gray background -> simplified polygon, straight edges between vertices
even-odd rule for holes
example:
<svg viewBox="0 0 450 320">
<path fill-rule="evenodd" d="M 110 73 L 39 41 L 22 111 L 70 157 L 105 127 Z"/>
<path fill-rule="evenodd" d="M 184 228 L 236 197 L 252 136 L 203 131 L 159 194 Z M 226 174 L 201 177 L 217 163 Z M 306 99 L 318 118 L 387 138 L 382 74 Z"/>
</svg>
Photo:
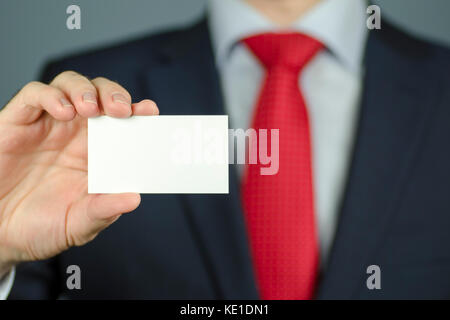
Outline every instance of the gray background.
<svg viewBox="0 0 450 320">
<path fill-rule="evenodd" d="M 101 45 L 105 45 L 129 37 L 134 37 L 146 33 L 153 33 L 172 26 L 186 24 L 201 16 L 207 0 L 56 0 L 0 0 L 0 41 L 1 45 L 0 58 L 0 108 L 26 83 L 36 78 L 42 65 L 47 59 Z M 382 17 L 390 20 L 414 33 L 450 46 L 450 0 L 379 0 L 374 2 L 382 7 Z M 66 25 L 66 7 L 71 4 L 78 4 L 81 8 L 82 26 L 81 30 L 67 30 Z"/>
</svg>

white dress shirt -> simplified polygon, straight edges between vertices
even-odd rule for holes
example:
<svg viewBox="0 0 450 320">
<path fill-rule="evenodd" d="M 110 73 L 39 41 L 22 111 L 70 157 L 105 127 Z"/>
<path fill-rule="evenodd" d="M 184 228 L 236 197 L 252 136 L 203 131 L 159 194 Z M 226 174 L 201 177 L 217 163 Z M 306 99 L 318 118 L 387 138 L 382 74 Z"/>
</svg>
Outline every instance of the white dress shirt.
<svg viewBox="0 0 450 320">
<path fill-rule="evenodd" d="M 310 10 L 289 28 L 281 28 L 271 22 L 242 0 L 209 0 L 208 4 L 209 24 L 217 66 L 219 71 L 225 102 L 226 111 L 230 115 L 231 127 L 246 129 L 250 126 L 250 116 L 255 105 L 261 87 L 264 70 L 257 60 L 240 41 L 247 36 L 267 32 L 296 31 L 307 34 L 322 42 L 327 49 L 318 54 L 304 69 L 299 80 L 299 85 L 304 96 L 310 117 L 312 137 L 313 170 L 316 208 L 316 219 L 318 227 L 322 267 L 327 258 L 335 232 L 339 204 L 342 196 L 352 147 L 362 82 L 362 61 L 368 32 L 366 26 L 366 2 L 362 0 L 323 0 Z"/>
<path fill-rule="evenodd" d="M 250 115 L 255 105 L 265 71 L 240 41 L 250 35 L 267 32 L 288 31 L 296 31 L 307 34 L 321 41 L 328 48 L 316 56 L 305 68 L 300 76 L 299 83 L 307 105 L 311 122 L 316 213 L 318 224 L 322 266 L 326 260 L 335 232 L 338 206 L 342 196 L 352 147 L 362 81 L 362 59 L 367 36 L 366 21 L 366 2 L 362 0 L 323 0 L 288 28 L 282 29 L 269 21 L 242 0 L 209 0 L 208 5 L 209 25 L 227 111 L 230 117 L 232 127 L 245 129 L 249 127 Z M 11 290 L 14 277 L 14 269 L 0 281 L 0 299 L 5 299 Z"/>
<path fill-rule="evenodd" d="M 13 284 L 15 273 L 15 268 L 13 268 L 10 272 L 1 279 L 0 280 L 0 300 L 5 300 L 8 296 Z"/>
</svg>

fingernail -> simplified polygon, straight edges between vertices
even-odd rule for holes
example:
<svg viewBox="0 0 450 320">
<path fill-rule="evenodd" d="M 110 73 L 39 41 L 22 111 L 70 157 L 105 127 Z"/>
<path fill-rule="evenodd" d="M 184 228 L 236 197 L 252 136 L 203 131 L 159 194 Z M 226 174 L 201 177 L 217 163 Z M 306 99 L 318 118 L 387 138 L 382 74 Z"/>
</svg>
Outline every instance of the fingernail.
<svg viewBox="0 0 450 320">
<path fill-rule="evenodd" d="M 70 101 L 69 101 L 65 98 L 64 97 L 60 99 L 61 104 L 65 107 L 73 107 L 73 106 Z"/>
<path fill-rule="evenodd" d="M 116 93 L 112 95 L 113 101 L 116 102 L 126 104 L 128 106 L 130 106 L 130 102 L 129 101 L 124 95 L 119 93 Z"/>
<path fill-rule="evenodd" d="M 91 92 L 87 92 L 83 94 L 83 101 L 86 102 L 90 103 L 97 104 L 97 99 L 95 94 Z"/>
</svg>

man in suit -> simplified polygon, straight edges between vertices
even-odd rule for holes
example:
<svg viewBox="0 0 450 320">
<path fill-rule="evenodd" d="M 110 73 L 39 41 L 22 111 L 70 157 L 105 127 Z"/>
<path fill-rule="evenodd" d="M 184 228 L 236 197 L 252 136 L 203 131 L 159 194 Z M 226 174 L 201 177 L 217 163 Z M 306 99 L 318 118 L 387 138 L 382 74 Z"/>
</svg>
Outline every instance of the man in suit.
<svg viewBox="0 0 450 320">
<path fill-rule="evenodd" d="M 210 0 L 207 19 L 189 27 L 50 63 L 44 71 L 41 83 L 28 84 L 0 113 L 1 136 L 0 189 L 0 269 L 5 278 L 2 286 L 10 286 L 14 276 L 11 267 L 18 265 L 10 298 L 45 298 L 258 299 L 303 299 L 450 298 L 450 149 L 446 147 L 450 137 L 450 92 L 449 87 L 450 52 L 444 48 L 410 37 L 384 22 L 381 30 L 368 31 L 365 26 L 366 2 L 357 0 L 260 1 Z M 280 128 L 280 173 L 264 181 L 251 167 L 231 169 L 229 195 L 86 195 L 86 118 L 103 113 L 116 117 L 158 114 L 158 107 L 162 114 L 229 114 L 232 127 L 245 128 L 250 126 Z M 66 268 L 77 264 L 82 270 L 82 290 L 68 290 Z M 371 265 L 379 266 L 381 287 L 373 289 L 367 282 Z M 293 143 L 289 153 L 281 150 L 288 143 Z M 115 222 L 123 212 L 135 211 Z M 110 224 L 94 241 L 85 244 Z M 24 264 L 19 261 L 50 259 Z M 283 131 L 290 140 L 282 140 Z"/>
</svg>

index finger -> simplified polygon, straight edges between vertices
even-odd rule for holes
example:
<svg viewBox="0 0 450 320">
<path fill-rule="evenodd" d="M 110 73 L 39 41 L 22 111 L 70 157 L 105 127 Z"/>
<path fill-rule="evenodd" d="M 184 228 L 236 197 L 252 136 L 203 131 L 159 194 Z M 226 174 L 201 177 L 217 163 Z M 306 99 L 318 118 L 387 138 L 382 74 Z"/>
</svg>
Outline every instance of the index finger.
<svg viewBox="0 0 450 320">
<path fill-rule="evenodd" d="M 11 100 L 0 113 L 0 121 L 8 122 L 19 125 L 32 123 L 39 118 L 43 111 L 47 111 L 50 115 L 56 119 L 66 121 L 72 120 L 76 113 L 74 107 L 61 90 L 39 82 L 30 82 L 21 89 Z"/>
</svg>

